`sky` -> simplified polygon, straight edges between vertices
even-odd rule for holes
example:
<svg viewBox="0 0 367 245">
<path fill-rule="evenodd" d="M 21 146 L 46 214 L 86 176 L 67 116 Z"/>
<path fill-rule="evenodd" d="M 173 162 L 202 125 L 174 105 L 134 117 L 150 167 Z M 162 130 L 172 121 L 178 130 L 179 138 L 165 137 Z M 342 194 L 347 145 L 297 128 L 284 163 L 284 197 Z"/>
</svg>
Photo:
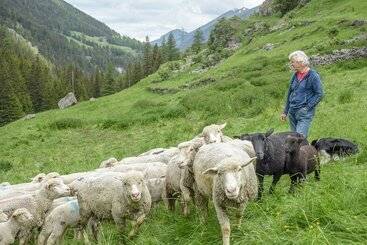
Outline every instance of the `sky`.
<svg viewBox="0 0 367 245">
<path fill-rule="evenodd" d="M 157 39 L 162 35 L 174 29 L 183 29 L 189 32 L 207 23 L 222 14 L 232 9 L 245 7 L 251 8 L 261 4 L 265 0 L 64 0 L 98 20 L 106 24 L 112 29 L 121 34 L 144 41 L 146 36 L 149 36 L 150 41 Z"/>
</svg>

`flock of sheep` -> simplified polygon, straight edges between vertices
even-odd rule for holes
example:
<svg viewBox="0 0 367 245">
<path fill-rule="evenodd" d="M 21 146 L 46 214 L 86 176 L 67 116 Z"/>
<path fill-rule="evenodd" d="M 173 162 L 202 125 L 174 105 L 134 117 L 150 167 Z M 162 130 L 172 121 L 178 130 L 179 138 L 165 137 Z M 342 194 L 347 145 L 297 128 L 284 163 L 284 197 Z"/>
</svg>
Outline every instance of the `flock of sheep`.
<svg viewBox="0 0 367 245">
<path fill-rule="evenodd" d="M 229 211 L 235 211 L 236 225 L 240 225 L 243 212 L 248 202 L 261 197 L 264 175 L 273 175 L 272 192 L 281 174 L 290 174 L 292 192 L 297 183 L 305 179 L 306 174 L 315 170 L 315 176 L 319 180 L 319 168 L 316 150 L 300 135 L 291 132 L 272 134 L 272 132 L 241 135 L 240 139 L 233 139 L 223 135 L 222 131 L 227 124 L 217 125 L 213 124 L 205 127 L 201 134 L 189 141 L 181 143 L 176 147 L 166 149 L 162 148 L 153 149 L 138 156 L 125 158 L 120 161 L 112 158 L 102 162 L 100 168 L 93 171 L 62 175 L 56 173 L 40 174 L 33 178 L 31 183 L 11 185 L 7 183 L 0 184 L 0 244 L 11 244 L 18 240 L 20 244 L 25 244 L 36 238 L 39 245 L 50 244 L 57 244 L 62 241 L 67 228 L 74 228 L 76 237 L 83 237 L 85 242 L 89 244 L 88 229 L 92 231 L 93 239 L 98 239 L 99 222 L 106 219 L 113 219 L 120 232 L 130 238 L 136 234 L 139 227 L 149 214 L 152 204 L 163 201 L 169 210 L 175 210 L 175 201 L 179 199 L 183 215 L 189 215 L 188 203 L 193 200 L 205 220 L 207 213 L 209 199 L 213 202 L 222 233 L 223 244 L 230 244 L 230 226 Z M 131 220 L 132 229 L 125 233 L 126 220 Z"/>
</svg>

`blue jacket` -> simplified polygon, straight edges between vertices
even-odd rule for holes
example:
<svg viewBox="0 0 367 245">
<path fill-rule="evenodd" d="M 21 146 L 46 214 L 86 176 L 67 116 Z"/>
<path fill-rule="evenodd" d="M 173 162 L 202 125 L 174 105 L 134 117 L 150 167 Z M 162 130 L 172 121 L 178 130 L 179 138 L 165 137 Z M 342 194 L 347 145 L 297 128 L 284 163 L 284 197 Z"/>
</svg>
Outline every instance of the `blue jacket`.
<svg viewBox="0 0 367 245">
<path fill-rule="evenodd" d="M 290 110 L 294 111 L 304 107 L 312 111 L 315 107 L 321 100 L 324 94 L 322 84 L 319 75 L 315 70 L 311 69 L 305 77 L 300 81 L 298 81 L 297 77 L 295 72 L 291 79 L 287 97 L 284 113 L 287 114 Z"/>
</svg>

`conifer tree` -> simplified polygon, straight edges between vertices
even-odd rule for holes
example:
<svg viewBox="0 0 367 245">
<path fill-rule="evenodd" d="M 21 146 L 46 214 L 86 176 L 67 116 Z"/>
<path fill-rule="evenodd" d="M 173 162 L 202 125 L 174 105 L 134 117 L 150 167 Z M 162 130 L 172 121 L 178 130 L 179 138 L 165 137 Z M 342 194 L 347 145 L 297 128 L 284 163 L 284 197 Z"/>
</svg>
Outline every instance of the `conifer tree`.
<svg viewBox="0 0 367 245">
<path fill-rule="evenodd" d="M 114 64 L 109 64 L 106 72 L 104 78 L 104 85 L 102 93 L 104 95 L 109 95 L 114 93 L 116 89 L 115 80 L 114 78 L 115 74 L 115 69 L 113 65 Z"/>
<path fill-rule="evenodd" d="M 149 41 L 149 37 L 147 36 L 146 35 L 146 40 L 144 44 L 143 61 L 143 70 L 144 76 L 147 76 L 152 73 L 153 68 L 152 51 L 151 45 Z"/>
<path fill-rule="evenodd" d="M 12 87 L 12 83 L 8 64 L 4 62 L 0 62 L 1 71 L 0 74 L 0 127 L 7 123 L 18 119 L 24 115 L 21 104 L 16 96 Z"/>
<path fill-rule="evenodd" d="M 170 33 L 167 41 L 166 48 L 167 56 L 167 60 L 170 61 L 177 60 L 179 57 L 179 51 L 176 47 L 176 42 L 174 37 L 172 33 Z"/>
<path fill-rule="evenodd" d="M 192 51 L 196 54 L 199 53 L 202 47 L 203 37 L 203 33 L 200 29 L 196 31 L 194 35 L 194 39 L 193 43 L 191 47 Z"/>
<path fill-rule="evenodd" d="M 161 51 L 156 43 L 153 48 L 152 58 L 153 62 L 153 68 L 152 72 L 154 72 L 158 70 L 160 66 L 163 62 Z"/>
</svg>

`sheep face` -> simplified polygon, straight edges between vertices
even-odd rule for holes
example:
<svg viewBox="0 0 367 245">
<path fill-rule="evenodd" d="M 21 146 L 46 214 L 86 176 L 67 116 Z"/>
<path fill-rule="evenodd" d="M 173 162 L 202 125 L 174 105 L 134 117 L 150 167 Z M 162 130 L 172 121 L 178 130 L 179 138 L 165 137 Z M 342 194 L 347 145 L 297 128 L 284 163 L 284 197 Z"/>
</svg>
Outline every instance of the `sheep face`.
<svg viewBox="0 0 367 245">
<path fill-rule="evenodd" d="M 262 133 L 255 133 L 248 136 L 250 141 L 252 142 L 256 155 L 259 160 L 263 160 L 265 153 L 264 154 L 266 147 L 268 138 L 273 132 L 273 130 L 271 128 L 269 131 L 264 134 Z"/>
<path fill-rule="evenodd" d="M 12 219 L 13 217 L 17 222 L 23 226 L 30 226 L 33 219 L 33 215 L 25 208 L 19 208 L 21 209 L 17 209 L 12 215 Z"/>
<path fill-rule="evenodd" d="M 70 188 L 66 185 L 63 182 L 60 178 L 54 178 L 49 180 L 44 184 L 47 193 L 50 198 L 53 199 L 60 197 L 69 196 L 70 194 Z"/>
<path fill-rule="evenodd" d="M 3 222 L 7 221 L 8 218 L 6 214 L 2 212 L 4 211 L 0 210 L 0 223 Z"/>
<path fill-rule="evenodd" d="M 298 152 L 300 148 L 302 141 L 303 143 L 304 138 L 299 137 L 295 137 L 289 136 L 286 138 L 285 145 L 285 151 L 288 153 Z"/>
<path fill-rule="evenodd" d="M 215 124 L 204 127 L 204 128 L 201 135 L 204 137 L 205 141 L 207 144 L 212 143 L 217 143 L 222 142 L 222 139 L 223 135 L 222 131 L 226 125 L 226 122 L 225 124 L 219 125 L 215 125 Z"/>
<path fill-rule="evenodd" d="M 126 191 L 127 196 L 134 202 L 138 202 L 141 200 L 144 186 L 145 185 L 144 181 L 143 176 L 133 176 L 135 177 L 121 179 L 123 180 L 122 181 L 123 187 Z"/>
<path fill-rule="evenodd" d="M 32 183 L 40 183 L 46 178 L 46 174 L 42 173 L 41 173 L 37 175 L 32 179 Z"/>
<path fill-rule="evenodd" d="M 256 158 L 256 157 L 244 162 L 240 160 L 235 158 L 231 158 L 223 160 L 217 167 L 211 168 L 203 172 L 203 174 L 209 174 L 215 176 L 214 181 L 217 182 L 216 185 L 221 185 L 227 198 L 231 200 L 238 198 L 242 184 L 245 182 L 244 176 L 242 172 L 243 168 L 252 163 Z"/>
</svg>

